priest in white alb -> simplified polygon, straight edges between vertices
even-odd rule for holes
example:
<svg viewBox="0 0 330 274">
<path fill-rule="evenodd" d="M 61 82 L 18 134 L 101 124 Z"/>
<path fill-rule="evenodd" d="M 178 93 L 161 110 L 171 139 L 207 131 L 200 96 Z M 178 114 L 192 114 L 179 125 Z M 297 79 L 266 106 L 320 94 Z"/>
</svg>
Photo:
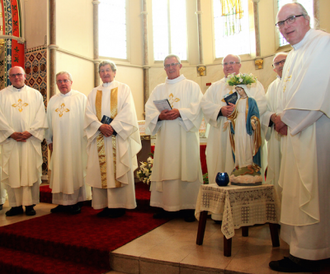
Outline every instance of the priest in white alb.
<svg viewBox="0 0 330 274">
<path fill-rule="evenodd" d="M 141 144 L 136 112 L 132 94 L 130 88 L 126 84 L 116 81 L 115 77 L 117 69 L 115 63 L 108 61 L 102 61 L 99 66 L 99 73 L 103 83 L 92 90 L 88 97 L 84 126 L 88 141 L 87 150 L 88 155 L 86 183 L 93 187 L 93 194 L 92 205 L 94 209 L 104 209 L 96 215 L 100 217 L 109 217 L 114 218 L 124 216 L 126 209 L 134 209 L 136 205 L 134 179 L 133 171 L 137 168 L 137 154 L 141 148 Z"/>
<path fill-rule="evenodd" d="M 1 181 L 5 185 L 8 195 L 10 210 L 6 212 L 6 216 L 13 216 L 24 213 L 22 206 L 25 206 L 25 215 L 32 216 L 36 214 L 34 206 L 39 203 L 39 186 L 41 182 L 42 166 L 43 162 L 41 144 L 44 138 L 44 132 L 47 127 L 47 122 L 43 97 L 39 91 L 25 85 L 24 81 L 26 77 L 25 72 L 22 67 L 15 66 L 11 68 L 8 73 L 12 85 L 0 91 L 0 144 L 2 147 L 1 155 L 2 159 L 2 176 Z"/>
<path fill-rule="evenodd" d="M 281 90 L 283 97 L 280 103 L 275 120 L 275 128 L 282 136 L 282 155 L 279 184 L 282 189 L 281 221 L 281 238 L 289 244 L 289 256 L 279 261 L 272 261 L 269 265 L 272 270 L 283 272 L 318 272 L 321 260 L 330 258 L 330 201 L 329 197 L 330 189 L 329 179 L 330 175 L 330 83 L 330 34 L 323 31 L 310 29 L 310 18 L 303 6 L 298 3 L 292 3 L 283 6 L 278 13 L 276 25 L 283 36 L 294 47 L 288 55 L 283 70 L 281 85 Z"/>
<path fill-rule="evenodd" d="M 282 52 L 278 52 L 274 57 L 272 66 L 278 77 L 269 85 L 266 95 L 267 101 L 267 111 L 264 113 L 262 121 L 265 132 L 265 138 L 267 142 L 268 158 L 267 175 L 266 180 L 266 184 L 270 184 L 274 185 L 276 191 L 276 195 L 278 200 L 278 205 L 280 202 L 282 189 L 278 186 L 278 181 L 280 169 L 281 157 L 281 135 L 275 130 L 274 125 L 278 103 L 281 97 L 282 93 L 279 88 L 283 70 L 284 64 L 288 53 Z"/>
<path fill-rule="evenodd" d="M 87 100 L 85 95 L 71 88 L 73 81 L 70 73 L 63 71 L 56 74 L 56 83 L 60 93 L 55 95 L 50 99 L 47 109 L 48 128 L 46 132 L 46 139 L 50 149 L 52 151 L 50 165 L 51 174 L 50 181 L 50 187 L 52 190 L 52 203 L 59 205 L 51 210 L 52 213 L 65 212 L 76 214 L 81 212 L 81 207 L 79 203 L 91 199 L 91 192 L 90 187 L 85 185 L 87 157 L 87 139 L 83 131 L 85 109 Z"/>
<path fill-rule="evenodd" d="M 199 129 L 202 118 L 202 114 L 200 106 L 200 102 L 202 95 L 199 85 L 192 81 L 185 78 L 180 72 L 182 65 L 178 56 L 170 55 L 164 59 L 164 66 L 167 76 L 166 82 L 157 86 L 151 94 L 146 104 L 146 124 L 152 135 L 156 135 L 156 140 L 153 167 L 151 178 L 151 192 L 150 205 L 162 209 L 160 212 L 155 214 L 153 218 L 160 218 L 168 214 L 166 212 L 176 212 L 182 210 L 186 222 L 195 221 L 194 212 L 199 188 L 202 183 L 202 176 L 200 160 L 199 135 Z M 167 109 L 161 111 L 157 109 L 154 100 L 168 100 L 171 110 Z"/>
</svg>

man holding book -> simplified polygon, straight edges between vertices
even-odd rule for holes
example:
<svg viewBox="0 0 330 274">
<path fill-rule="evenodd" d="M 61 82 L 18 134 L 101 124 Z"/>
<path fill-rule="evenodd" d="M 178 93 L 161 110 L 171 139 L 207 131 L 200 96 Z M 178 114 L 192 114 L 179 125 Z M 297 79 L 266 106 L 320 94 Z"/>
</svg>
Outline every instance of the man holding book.
<svg viewBox="0 0 330 274">
<path fill-rule="evenodd" d="M 125 84 L 115 80 L 116 70 L 116 65 L 110 61 L 102 61 L 99 66 L 99 73 L 103 83 L 92 90 L 88 97 L 86 109 L 84 127 L 88 142 L 87 147 L 88 157 L 86 183 L 93 187 L 93 194 L 92 205 L 94 209 L 104 209 L 96 215 L 100 217 L 110 217 L 115 218 L 125 215 L 125 209 L 134 209 L 136 205 L 134 179 L 133 173 L 137 166 L 137 160 L 136 156 L 141 148 L 141 144 L 135 107 L 131 91 L 129 87 Z"/>
<path fill-rule="evenodd" d="M 164 66 L 167 76 L 166 82 L 157 86 L 153 91 L 146 104 L 146 124 L 152 135 L 156 135 L 156 141 L 154 157 L 154 164 L 151 179 L 151 192 L 150 205 L 161 209 L 153 218 L 160 218 L 170 214 L 167 212 L 176 212 L 181 211 L 186 222 L 195 221 L 194 212 L 199 188 L 202 181 L 202 176 L 200 160 L 199 135 L 199 129 L 202 119 L 202 114 L 200 106 L 200 102 L 202 95 L 199 85 L 192 81 L 185 78 L 180 72 L 182 65 L 179 57 L 175 55 L 168 55 L 164 61 Z M 160 106 L 163 106 L 159 100 L 168 100 L 169 104 L 163 111 Z"/>
</svg>

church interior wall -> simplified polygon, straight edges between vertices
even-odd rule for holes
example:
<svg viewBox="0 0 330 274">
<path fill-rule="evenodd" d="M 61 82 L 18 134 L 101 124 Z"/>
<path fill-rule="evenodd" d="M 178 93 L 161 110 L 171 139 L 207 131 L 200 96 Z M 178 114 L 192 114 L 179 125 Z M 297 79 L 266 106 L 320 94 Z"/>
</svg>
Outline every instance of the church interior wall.
<svg viewBox="0 0 330 274">
<path fill-rule="evenodd" d="M 276 75 L 272 68 L 272 60 L 275 53 L 281 51 L 287 51 L 291 50 L 290 45 L 279 49 L 276 41 L 278 38 L 278 32 L 274 25 L 276 21 L 276 13 L 275 9 L 277 1 L 273 0 L 261 0 L 258 4 L 259 19 L 260 43 L 261 56 L 256 58 L 263 58 L 263 69 L 256 69 L 255 62 L 255 58 L 248 54 L 241 56 L 242 62 L 241 73 L 253 73 L 263 85 L 266 91 L 270 83 L 276 79 Z M 213 26 L 213 21 L 212 0 L 201 0 L 202 21 L 203 58 L 206 69 L 206 76 L 198 76 L 197 69 L 198 62 L 189 59 L 189 62 L 183 62 L 183 68 L 181 71 L 187 78 L 197 82 L 200 86 L 203 93 L 207 90 L 209 84 L 219 80 L 224 77 L 221 64 L 222 58 L 214 59 Z M 319 0 L 320 22 L 320 28 L 330 32 L 330 19 L 328 15 L 330 8 L 330 1 L 326 0 Z M 149 92 L 151 93 L 154 87 L 163 82 L 166 75 L 163 69 L 156 68 L 157 65 L 162 67 L 162 64 L 154 64 L 150 70 L 150 87 Z M 198 47 L 189 48 L 189 56 L 198 56 Z M 192 27 L 194 30 L 197 23 L 196 18 L 188 20 L 188 28 Z"/>
<path fill-rule="evenodd" d="M 93 77 L 94 73 L 94 66 L 93 62 L 72 56 L 68 54 L 60 52 L 57 52 L 56 57 L 56 73 L 62 71 L 67 71 L 71 73 L 73 79 L 73 83 L 72 88 L 79 91 L 87 96 L 90 93 L 94 86 L 94 81 Z M 59 93 L 59 91 L 56 87 L 56 93 Z"/>
<path fill-rule="evenodd" d="M 74 88 L 86 94 L 94 87 L 93 72 L 93 5 L 91 0 L 56 0 L 56 44 L 62 50 L 72 52 L 90 59 L 89 61 L 82 58 L 58 51 L 56 59 L 56 71 L 67 70 L 72 73 L 74 80 Z M 199 83 L 203 93 L 207 90 L 209 84 L 215 82 L 223 77 L 221 58 L 214 59 L 212 0 L 202 0 L 201 4 L 202 32 L 202 46 L 203 62 L 206 67 L 206 76 L 200 76 L 197 71 L 199 63 L 198 31 L 197 27 L 196 1 L 187 1 L 188 47 L 188 54 L 189 62 L 183 62 L 182 72 L 187 78 Z M 119 68 L 116 79 L 129 84 L 133 93 L 139 120 L 143 118 L 143 71 L 144 59 L 143 36 L 143 24 L 141 12 L 142 1 L 127 0 L 128 6 L 128 60 L 114 60 Z M 276 76 L 271 67 L 271 62 L 274 54 L 279 50 L 276 45 L 277 34 L 274 25 L 276 19 L 275 0 L 263 0 L 258 2 L 261 58 L 263 58 L 263 69 L 257 70 L 254 63 L 255 58 L 247 54 L 242 56 L 242 64 L 241 73 L 254 73 L 266 89 Z M 39 0 L 25 0 L 25 23 L 26 45 L 27 49 L 44 45 L 48 24 L 47 14 L 48 10 L 47 1 Z M 161 61 L 154 62 L 153 57 L 151 0 L 147 0 L 148 36 L 148 45 L 149 87 L 149 94 L 159 84 L 164 82 L 166 75 Z M 320 27 L 326 31 L 330 31 L 330 18 L 328 14 L 330 4 L 329 0 L 319 0 L 319 9 Z M 283 49 L 290 50 L 290 46 Z"/>
<path fill-rule="evenodd" d="M 47 1 L 41 0 L 24 0 L 26 1 L 21 1 L 24 13 L 23 19 L 24 21 L 23 27 L 24 34 L 26 41 L 25 47 L 29 50 L 29 49 L 47 45 L 47 27 L 48 23 L 47 18 Z"/>
<path fill-rule="evenodd" d="M 320 19 L 319 17 L 320 25 L 320 29 L 321 29 L 327 32 L 330 32 L 330 18 L 329 14 L 330 8 L 330 1 L 328 0 L 319 0 L 319 13 Z"/>
<path fill-rule="evenodd" d="M 56 73 L 60 71 L 67 71 L 71 73 L 74 81 L 72 88 L 88 95 L 94 86 L 93 42 L 93 6 L 91 1 L 87 0 L 73 0 L 69 1 L 61 0 L 56 0 L 56 44 L 59 49 L 56 53 Z M 55 93 L 59 93 L 58 88 Z"/>
<path fill-rule="evenodd" d="M 126 84 L 130 87 L 134 100 L 137 116 L 138 120 L 144 120 L 144 115 L 143 117 L 144 109 L 143 87 L 143 71 L 142 69 L 138 67 L 134 67 L 117 65 L 117 67 L 116 80 L 117 80 Z"/>
<path fill-rule="evenodd" d="M 56 43 L 59 48 L 66 50 L 70 52 L 74 52 L 75 54 L 84 56 L 88 58 L 93 58 L 93 6 L 92 1 L 88 0 L 56 0 Z M 71 58 L 70 62 L 74 61 Z"/>
</svg>

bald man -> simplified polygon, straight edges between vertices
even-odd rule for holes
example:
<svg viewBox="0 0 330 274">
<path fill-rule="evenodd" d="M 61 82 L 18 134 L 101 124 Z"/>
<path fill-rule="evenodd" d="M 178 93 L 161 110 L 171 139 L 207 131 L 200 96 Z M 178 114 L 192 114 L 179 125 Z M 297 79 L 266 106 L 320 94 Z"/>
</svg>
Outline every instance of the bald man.
<svg viewBox="0 0 330 274">
<path fill-rule="evenodd" d="M 329 140 L 330 126 L 330 34 L 310 28 L 310 18 L 303 6 L 298 3 L 292 3 L 283 6 L 278 13 L 276 25 L 283 36 L 293 47 L 286 60 L 282 75 L 280 91 L 282 95 L 274 122 L 276 131 L 282 135 L 282 154 L 279 185 L 282 189 L 281 216 L 281 238 L 290 245 L 289 256 L 279 261 L 270 262 L 269 267 L 275 271 L 286 272 L 316 272 L 320 264 L 319 260 L 330 258 L 330 201 L 329 197 L 330 189 L 329 179 L 330 175 L 330 144 Z"/>
</svg>

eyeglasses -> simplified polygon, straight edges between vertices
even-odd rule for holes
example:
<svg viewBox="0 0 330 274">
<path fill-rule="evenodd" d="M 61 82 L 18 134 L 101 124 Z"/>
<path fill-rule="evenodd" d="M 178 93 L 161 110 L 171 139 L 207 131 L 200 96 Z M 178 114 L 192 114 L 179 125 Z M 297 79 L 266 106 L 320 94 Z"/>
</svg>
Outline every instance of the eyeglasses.
<svg viewBox="0 0 330 274">
<path fill-rule="evenodd" d="M 180 64 L 179 62 L 177 63 L 165 64 L 164 67 L 166 68 L 170 68 L 172 65 L 173 67 Z"/>
<path fill-rule="evenodd" d="M 106 69 L 102 69 L 98 72 L 101 73 L 108 73 L 112 71 L 112 69 L 108 68 Z"/>
<path fill-rule="evenodd" d="M 228 62 L 224 63 L 221 65 L 225 66 L 237 64 L 240 64 L 240 62 L 229 62 L 227 63 Z"/>
<path fill-rule="evenodd" d="M 16 77 L 21 77 L 25 74 L 19 73 L 15 74 L 10 74 L 10 77 L 16 78 L 14 77 L 18 76 Z"/>
<path fill-rule="evenodd" d="M 285 59 L 282 60 L 277 62 L 273 64 L 273 67 L 278 67 L 281 63 L 283 66 L 286 60 L 287 59 Z"/>
<path fill-rule="evenodd" d="M 71 80 L 65 79 L 63 80 L 57 80 L 57 83 L 60 84 L 65 83 L 66 84 L 72 81 L 69 81 Z"/>
<path fill-rule="evenodd" d="M 291 24 L 295 22 L 296 18 L 303 16 L 305 15 L 301 14 L 302 15 L 295 15 L 291 16 L 284 20 L 280 21 L 279 21 L 274 25 L 280 28 L 284 26 L 286 21 L 288 23 L 286 24 Z"/>
</svg>

